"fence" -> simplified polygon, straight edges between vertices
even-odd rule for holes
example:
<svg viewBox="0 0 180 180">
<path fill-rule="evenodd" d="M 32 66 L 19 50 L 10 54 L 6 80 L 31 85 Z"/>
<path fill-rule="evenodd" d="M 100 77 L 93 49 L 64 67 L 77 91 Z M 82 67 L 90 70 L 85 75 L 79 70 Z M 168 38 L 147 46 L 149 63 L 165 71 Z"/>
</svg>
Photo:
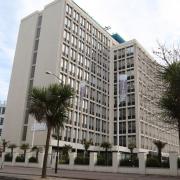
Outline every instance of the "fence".
<svg viewBox="0 0 180 180">
<path fill-rule="evenodd" d="M 113 152 L 112 155 L 112 165 L 110 166 L 103 166 L 97 165 L 97 153 L 95 152 L 90 152 L 90 157 L 89 164 L 83 165 L 76 165 L 75 163 L 75 159 L 77 155 L 76 153 L 72 152 L 73 153 L 69 153 L 69 164 L 60 164 L 59 163 L 58 168 L 62 169 L 73 170 L 80 170 L 91 171 L 104 172 L 125 173 L 146 174 L 165 175 L 176 176 L 180 176 L 180 169 L 178 169 L 178 165 L 177 160 L 178 162 L 178 157 L 177 153 L 173 152 L 170 152 L 169 157 L 169 163 L 170 167 L 168 168 L 163 168 L 157 167 L 159 168 L 152 167 L 154 168 L 146 167 L 146 162 L 147 154 L 142 152 L 138 153 L 139 165 L 138 167 L 127 167 L 119 166 L 119 163 L 121 158 L 121 154 L 117 152 Z M 16 162 L 16 158 L 18 155 L 18 153 L 14 153 L 13 157 L 12 162 L 6 162 L 4 161 L 5 153 L 3 153 L 2 156 L 2 160 L 4 163 L 4 165 L 17 166 L 31 167 L 35 167 L 42 168 L 44 153 L 39 153 L 38 159 L 38 163 L 31 163 L 30 164 L 29 159 L 32 155 L 31 153 L 27 153 L 26 157 L 25 162 Z M 48 167 L 54 168 L 55 167 L 56 155 L 51 153 L 48 157 Z"/>
</svg>

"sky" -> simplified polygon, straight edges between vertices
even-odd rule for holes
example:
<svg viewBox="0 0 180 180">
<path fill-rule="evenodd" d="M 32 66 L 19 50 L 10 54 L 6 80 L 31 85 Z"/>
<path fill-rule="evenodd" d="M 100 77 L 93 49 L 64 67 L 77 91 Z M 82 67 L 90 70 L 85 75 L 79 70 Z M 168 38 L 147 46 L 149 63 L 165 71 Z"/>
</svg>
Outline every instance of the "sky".
<svg viewBox="0 0 180 180">
<path fill-rule="evenodd" d="M 110 33 L 118 33 L 126 40 L 137 39 L 143 46 L 148 52 L 152 54 L 152 50 L 157 48 L 157 40 L 164 43 L 169 44 L 178 43 L 180 39 L 180 25 L 179 21 L 180 17 L 179 8 L 180 10 L 180 0 L 73 0 L 94 18 L 98 22 L 104 27 L 109 25 L 111 28 Z M 14 56 L 17 38 L 19 28 L 20 20 L 24 17 L 33 12 L 37 10 L 42 10 L 44 6 L 53 0 L 1 0 L 0 5 L 0 101 L 4 101 L 7 97 L 13 63 Z"/>
</svg>

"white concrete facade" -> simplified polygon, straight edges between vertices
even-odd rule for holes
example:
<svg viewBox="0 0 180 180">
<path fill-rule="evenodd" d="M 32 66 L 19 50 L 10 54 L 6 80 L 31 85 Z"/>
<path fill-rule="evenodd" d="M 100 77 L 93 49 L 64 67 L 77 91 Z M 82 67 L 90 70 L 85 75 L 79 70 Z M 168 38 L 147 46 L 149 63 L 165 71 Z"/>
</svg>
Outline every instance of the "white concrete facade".
<svg viewBox="0 0 180 180">
<path fill-rule="evenodd" d="M 46 71 L 50 71 L 58 76 L 63 82 L 71 85 L 77 92 L 73 103 L 73 107 L 70 111 L 69 116 L 69 120 L 61 134 L 61 140 L 60 145 L 69 144 L 78 149 L 83 149 L 81 142 L 82 139 L 93 139 L 94 145 L 91 150 L 99 150 L 99 145 L 104 141 L 109 141 L 115 145 L 113 149 L 117 149 L 115 139 L 117 136 L 114 130 L 115 121 L 114 116 L 117 106 L 114 105 L 116 97 L 114 93 L 114 87 L 115 83 L 114 76 L 114 51 L 126 47 L 132 46 L 134 49 L 132 57 L 136 60 L 134 64 L 134 70 L 132 82 L 135 87 L 134 98 L 135 106 L 131 100 L 131 119 L 124 120 L 126 129 L 124 136 L 118 136 L 122 143 L 125 142 L 125 146 L 121 144 L 119 151 L 128 151 L 127 146 L 129 137 L 132 141 L 136 140 L 137 149 L 145 149 L 154 150 L 145 143 L 141 147 L 142 139 L 142 132 L 140 117 L 139 78 L 141 75 L 138 70 L 137 58 L 139 54 L 138 43 L 130 42 L 120 44 L 112 38 L 110 34 L 77 5 L 72 0 L 57 0 L 46 6 L 41 12 L 36 12 L 28 16 L 22 20 L 19 33 L 10 84 L 7 103 L 7 108 L 5 116 L 5 129 L 3 133 L 3 137 L 11 142 L 19 145 L 23 142 L 28 142 L 31 146 L 33 137 L 32 127 L 34 120 L 28 113 L 28 93 L 34 85 L 42 87 L 58 81 L 52 76 L 45 74 Z M 45 145 L 46 131 L 35 131 L 33 145 Z M 86 92 L 82 102 L 82 106 L 78 107 L 79 97 L 80 82 L 85 82 L 86 86 Z M 51 145 L 56 147 L 56 141 L 51 138 Z M 127 133 L 128 129 L 128 124 L 131 129 L 131 133 Z M 125 72 L 130 75 L 130 68 Z M 176 134 L 172 140 L 176 141 Z M 174 142 L 175 147 L 178 143 Z M 167 137 L 171 139 L 172 135 Z M 125 141 L 122 137 L 126 137 Z"/>
</svg>

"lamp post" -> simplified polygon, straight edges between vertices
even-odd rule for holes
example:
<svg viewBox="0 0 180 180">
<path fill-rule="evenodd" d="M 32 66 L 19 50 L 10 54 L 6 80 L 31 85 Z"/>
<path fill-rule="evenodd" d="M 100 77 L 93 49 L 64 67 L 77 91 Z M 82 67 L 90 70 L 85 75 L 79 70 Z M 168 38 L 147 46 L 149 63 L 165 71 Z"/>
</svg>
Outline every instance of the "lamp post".
<svg viewBox="0 0 180 180">
<path fill-rule="evenodd" d="M 59 142 L 60 140 L 59 135 L 59 131 L 60 129 L 58 125 L 57 130 L 57 147 L 56 156 L 55 169 L 55 174 L 57 174 L 58 167 L 58 163 L 59 151 Z M 44 72 L 48 75 L 51 75 L 58 79 L 62 84 L 62 80 L 55 74 L 49 71 Z"/>
</svg>

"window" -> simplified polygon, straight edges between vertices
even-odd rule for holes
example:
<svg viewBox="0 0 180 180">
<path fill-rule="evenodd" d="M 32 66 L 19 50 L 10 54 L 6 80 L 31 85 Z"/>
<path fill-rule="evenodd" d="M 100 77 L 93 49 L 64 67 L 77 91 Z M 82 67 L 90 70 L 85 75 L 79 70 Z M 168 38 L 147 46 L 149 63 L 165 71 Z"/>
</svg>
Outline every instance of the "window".
<svg viewBox="0 0 180 180">
<path fill-rule="evenodd" d="M 133 55 L 134 51 L 134 47 L 132 45 L 131 47 L 127 47 L 126 50 L 126 55 L 128 56 Z"/>
<path fill-rule="evenodd" d="M 70 33 L 69 32 L 65 30 L 64 33 L 63 37 L 64 37 L 65 40 L 69 42 L 70 40 Z"/>
<path fill-rule="evenodd" d="M 0 137 L 2 134 L 2 129 L 0 129 Z"/>
<path fill-rule="evenodd" d="M 39 40 L 36 40 L 35 42 L 34 51 L 37 51 L 38 49 Z"/>
<path fill-rule="evenodd" d="M 119 112 L 119 120 L 125 120 L 126 118 L 126 109 L 124 108 L 122 109 L 120 109 Z"/>
<path fill-rule="evenodd" d="M 128 133 L 135 133 L 136 132 L 136 128 L 135 125 L 136 127 L 135 121 L 129 121 L 128 124 Z"/>
<path fill-rule="evenodd" d="M 0 118 L 0 125 L 3 125 L 4 119 L 5 118 Z"/>
<path fill-rule="evenodd" d="M 36 51 L 33 55 L 33 63 L 31 64 L 36 64 L 37 54 L 37 53 Z"/>
<path fill-rule="evenodd" d="M 135 108 L 133 106 L 132 108 L 128 108 L 128 119 L 134 119 L 135 117 Z"/>
<path fill-rule="evenodd" d="M 41 26 L 42 20 L 42 16 L 39 16 L 38 19 L 38 26 Z"/>
<path fill-rule="evenodd" d="M 79 33 L 78 32 L 78 25 L 74 23 L 72 25 L 72 29 L 75 34 Z"/>
<path fill-rule="evenodd" d="M 66 13 L 70 15 L 72 14 L 72 7 L 67 4 L 66 7 Z"/>
<path fill-rule="evenodd" d="M 67 57 L 68 57 L 69 51 L 69 47 L 67 45 L 63 44 L 62 49 L 63 55 Z"/>
<path fill-rule="evenodd" d="M 135 94 L 129 94 L 128 97 L 128 105 L 135 105 Z"/>
<path fill-rule="evenodd" d="M 126 122 L 120 122 L 119 125 L 119 134 L 125 134 L 126 132 Z"/>
<path fill-rule="evenodd" d="M 65 27 L 70 29 L 71 27 L 71 20 L 70 19 L 66 17 L 65 20 Z"/>
<path fill-rule="evenodd" d="M 2 110 L 2 114 L 5 114 L 5 107 L 3 107 Z"/>
<path fill-rule="evenodd" d="M 126 136 L 120 136 L 119 139 L 119 145 L 122 146 L 126 147 Z"/>
</svg>

